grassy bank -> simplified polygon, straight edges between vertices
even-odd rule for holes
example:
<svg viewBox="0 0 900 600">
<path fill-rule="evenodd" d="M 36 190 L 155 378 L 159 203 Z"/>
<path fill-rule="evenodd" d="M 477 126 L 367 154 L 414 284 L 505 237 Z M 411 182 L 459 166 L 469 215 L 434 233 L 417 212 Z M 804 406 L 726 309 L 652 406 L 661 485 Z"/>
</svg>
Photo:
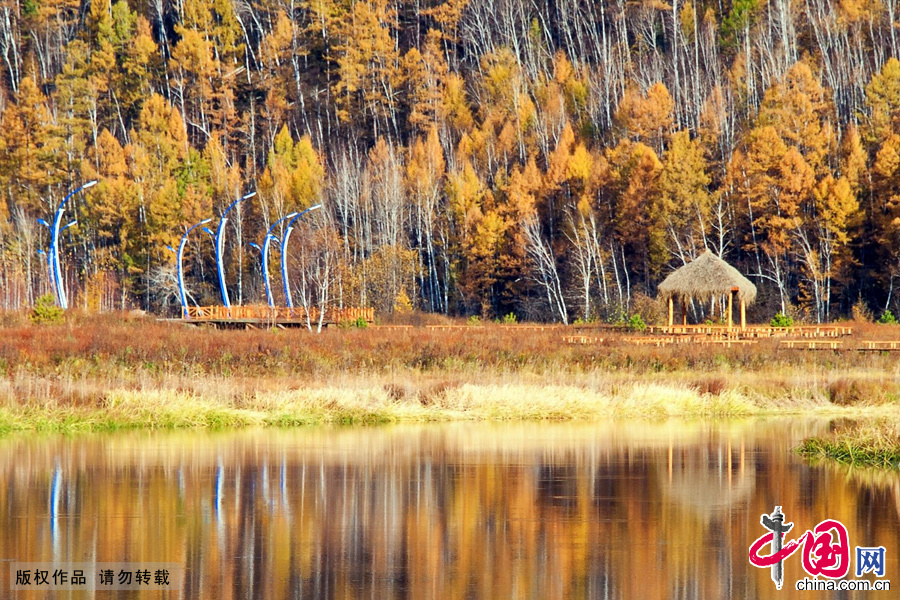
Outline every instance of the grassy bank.
<svg viewBox="0 0 900 600">
<path fill-rule="evenodd" d="M 353 424 L 463 420 L 586 420 L 616 416 L 639 416 L 750 414 L 757 409 L 735 393 L 712 397 L 692 390 L 645 385 L 609 391 L 593 391 L 571 386 L 466 385 L 405 397 L 392 388 L 344 388 L 328 387 L 282 392 L 266 392 L 238 400 L 183 392 L 113 390 L 92 405 L 38 404 L 8 405 L 0 411 L 0 431 L 38 430 L 89 431 L 125 428 L 218 428 L 303 425 L 328 423 Z"/>
<path fill-rule="evenodd" d="M 110 390 L 91 403 L 8 403 L 0 409 L 0 434 L 18 431 L 104 431 L 132 428 L 152 429 L 274 427 L 326 424 L 368 424 L 409 422 L 543 420 L 561 421 L 618 418 L 662 419 L 670 417 L 720 417 L 794 413 L 855 416 L 878 415 L 897 410 L 894 405 L 837 407 L 827 402 L 810 400 L 777 403 L 763 396 L 754 396 L 733 389 L 715 393 L 677 385 L 635 383 L 597 386 L 497 384 L 439 387 L 407 394 L 392 386 L 358 387 L 323 387 L 277 392 L 269 391 L 236 398 L 167 390 Z"/>
<path fill-rule="evenodd" d="M 861 425 L 855 425 L 837 430 L 826 436 L 806 439 L 796 450 L 799 454 L 809 459 L 826 459 L 853 466 L 895 469 L 900 468 L 900 422 L 890 420 Z"/>
<path fill-rule="evenodd" d="M 98 317 L 74 317 L 62 325 L 38 326 L 10 319 L 0 331 L 0 431 L 33 430 L 98 430 L 130 428 L 281 426 L 320 423 L 360 423 L 451 420 L 574 419 L 798 413 L 873 414 L 896 410 L 900 397 L 900 356 L 891 353 L 817 352 L 783 349 L 775 339 L 733 348 L 693 345 L 650 347 L 633 345 L 625 335 L 599 330 L 588 333 L 604 340 L 590 344 L 567 344 L 563 338 L 573 329 L 493 325 L 447 330 L 412 328 L 330 329 L 317 336 L 306 331 L 223 331 L 109 315 Z M 900 339 L 900 327 L 861 326 L 849 346 L 863 339 Z"/>
</svg>

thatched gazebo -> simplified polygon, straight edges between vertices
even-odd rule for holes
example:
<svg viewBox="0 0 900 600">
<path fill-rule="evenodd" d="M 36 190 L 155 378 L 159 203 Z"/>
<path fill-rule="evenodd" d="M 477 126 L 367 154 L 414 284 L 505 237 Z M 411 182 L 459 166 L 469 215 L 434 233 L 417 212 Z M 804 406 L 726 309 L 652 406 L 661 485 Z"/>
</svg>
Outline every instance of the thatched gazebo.
<svg viewBox="0 0 900 600">
<path fill-rule="evenodd" d="M 659 286 L 659 296 L 668 299 L 668 326 L 672 328 L 674 301 L 677 297 L 682 307 L 682 324 L 687 325 L 687 303 L 691 300 L 708 301 L 717 297 L 728 295 L 728 328 L 733 327 L 733 299 L 736 294 L 740 305 L 740 317 L 741 329 L 746 328 L 746 305 L 754 302 L 757 294 L 756 286 L 733 267 L 707 250 L 693 261 L 672 272 Z"/>
</svg>

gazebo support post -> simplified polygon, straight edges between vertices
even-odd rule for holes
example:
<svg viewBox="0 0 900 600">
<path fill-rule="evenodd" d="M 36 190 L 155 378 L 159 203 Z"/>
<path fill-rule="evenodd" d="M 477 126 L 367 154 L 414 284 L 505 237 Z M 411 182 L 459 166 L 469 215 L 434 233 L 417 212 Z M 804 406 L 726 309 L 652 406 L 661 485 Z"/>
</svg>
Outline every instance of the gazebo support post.
<svg viewBox="0 0 900 600">
<path fill-rule="evenodd" d="M 741 331 L 745 330 L 746 326 L 745 303 L 743 296 L 740 299 L 740 311 Z"/>
<path fill-rule="evenodd" d="M 729 331 L 733 328 L 733 300 L 735 292 L 732 289 L 728 296 L 728 306 L 727 313 L 728 315 L 727 320 L 727 324 Z"/>
<path fill-rule="evenodd" d="M 682 298 L 681 306 L 682 308 L 682 325 L 685 326 L 687 325 L 687 305 L 686 298 Z"/>
<path fill-rule="evenodd" d="M 671 333 L 671 329 L 673 326 L 674 307 L 673 296 L 669 296 L 668 301 L 668 326 L 670 330 L 669 333 Z"/>
</svg>

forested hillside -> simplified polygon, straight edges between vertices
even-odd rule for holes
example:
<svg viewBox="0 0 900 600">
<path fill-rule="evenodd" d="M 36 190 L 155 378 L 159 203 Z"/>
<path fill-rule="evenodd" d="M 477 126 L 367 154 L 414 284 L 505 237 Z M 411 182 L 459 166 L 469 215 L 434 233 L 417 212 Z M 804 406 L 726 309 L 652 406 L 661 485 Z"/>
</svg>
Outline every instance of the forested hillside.
<svg viewBox="0 0 900 600">
<path fill-rule="evenodd" d="M 383 0 L 131 0 L 1 0 L 0 5 L 0 306 L 25 307 L 50 289 L 44 256 L 50 237 L 43 226 L 68 192 L 89 179 L 101 181 L 68 204 L 60 254 L 72 304 L 96 310 L 141 307 L 163 312 L 177 305 L 172 254 L 187 226 L 220 214 L 233 200 L 254 189 L 259 193 L 229 214 L 225 253 L 232 303 L 264 303 L 259 254 L 248 242 L 260 243 L 270 225 L 290 212 L 322 201 L 326 209 L 304 216 L 290 241 L 290 266 L 298 303 L 374 307 L 381 312 L 412 308 L 458 315 L 502 316 L 563 321 L 613 318 L 635 309 L 669 271 L 708 249 L 739 267 L 760 287 L 759 316 L 784 310 L 818 322 L 849 315 L 853 304 L 879 313 L 900 301 L 900 147 L 900 6 L 897 0 L 726 0 L 697 2 L 640 0 L 466 0 L 394 2 Z M 190 236 L 184 265 L 192 303 L 218 302 L 213 245 L 200 228 Z M 273 281 L 279 290 L 277 246 L 271 254 Z"/>
</svg>

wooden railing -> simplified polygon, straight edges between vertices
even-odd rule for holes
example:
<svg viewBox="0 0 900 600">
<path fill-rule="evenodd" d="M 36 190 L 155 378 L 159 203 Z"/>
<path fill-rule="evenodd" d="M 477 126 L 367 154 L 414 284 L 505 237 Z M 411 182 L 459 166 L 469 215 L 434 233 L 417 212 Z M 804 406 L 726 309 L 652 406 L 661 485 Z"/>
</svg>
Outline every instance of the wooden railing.
<svg viewBox="0 0 900 600">
<path fill-rule="evenodd" d="M 584 345 L 600 343 L 604 341 L 604 338 L 596 336 L 574 335 L 568 336 L 563 336 L 563 340 L 567 343 L 572 344 L 579 344 Z"/>
<path fill-rule="evenodd" d="M 671 326 L 654 326 L 648 327 L 648 333 L 655 334 L 682 335 L 696 335 L 700 334 L 723 337 L 739 336 L 745 338 L 793 337 L 812 338 L 836 338 L 852 334 L 852 328 L 847 326 L 824 325 L 812 326 L 775 327 L 767 326 L 748 326 L 743 329 L 737 326 L 729 328 L 721 325 L 675 325 Z"/>
<path fill-rule="evenodd" d="M 193 306 L 186 309 L 183 316 L 186 320 L 203 321 L 224 321 L 245 322 L 252 321 L 257 322 L 262 321 L 275 323 L 281 321 L 305 321 L 307 317 L 307 310 L 302 307 L 292 308 L 251 305 L 226 307 L 222 306 Z M 370 323 L 374 321 L 374 308 L 328 308 L 325 313 L 325 321 L 329 323 L 338 323 L 348 321 L 355 321 L 361 318 Z M 318 321 L 320 313 L 318 308 L 310 308 L 308 317 L 313 323 Z"/>
<path fill-rule="evenodd" d="M 835 340 L 781 340 L 780 343 L 782 347 L 792 349 L 823 350 L 827 349 L 836 350 L 843 348 L 843 342 Z"/>
<path fill-rule="evenodd" d="M 866 340 L 862 342 L 863 346 L 859 350 L 868 351 L 900 351 L 900 341 L 884 341 Z"/>
</svg>

